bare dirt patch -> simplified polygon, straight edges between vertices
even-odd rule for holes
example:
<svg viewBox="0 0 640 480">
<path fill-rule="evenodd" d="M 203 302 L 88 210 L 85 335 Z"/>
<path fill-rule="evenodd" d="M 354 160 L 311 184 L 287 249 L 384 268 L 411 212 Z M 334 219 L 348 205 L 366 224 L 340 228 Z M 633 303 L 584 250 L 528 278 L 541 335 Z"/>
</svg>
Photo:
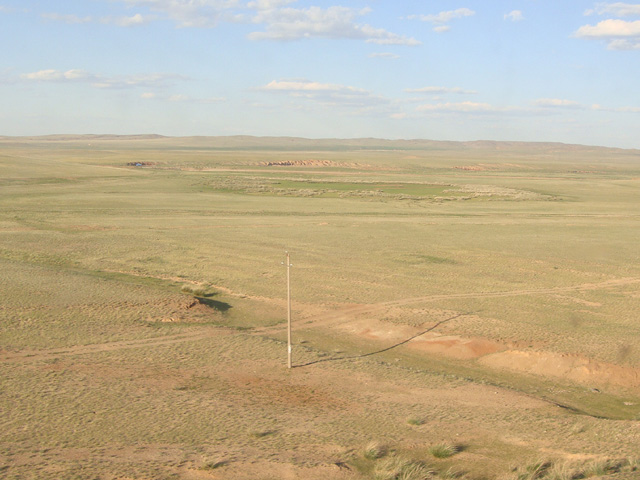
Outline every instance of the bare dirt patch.
<svg viewBox="0 0 640 480">
<path fill-rule="evenodd" d="M 465 171 L 483 171 L 487 170 L 487 168 L 483 166 L 477 165 L 473 165 L 469 166 L 456 166 L 452 168 Z"/>
<path fill-rule="evenodd" d="M 221 309 L 224 309 L 226 304 L 205 298 L 193 297 L 186 297 L 178 301 L 171 302 L 167 302 L 166 308 L 167 316 L 157 317 L 148 317 L 146 320 L 150 322 L 157 322 L 168 323 L 172 322 L 193 323 L 211 322 L 214 317 L 221 315 Z"/>
<path fill-rule="evenodd" d="M 491 340 L 480 338 L 466 338 L 455 335 L 444 335 L 430 330 L 434 324 L 424 324 L 418 327 L 393 324 L 369 318 L 365 318 L 340 326 L 340 329 L 368 339 L 385 341 L 386 344 L 395 342 L 399 343 L 406 343 L 409 348 L 433 354 L 438 354 L 457 359 L 474 359 L 501 351 L 506 349 L 506 346 Z"/>
<path fill-rule="evenodd" d="M 489 355 L 479 360 L 482 364 L 492 367 L 550 377 L 562 378 L 582 384 L 593 386 L 614 386 L 637 390 L 640 386 L 640 369 L 631 367 L 600 362 L 576 355 L 547 352 L 530 352 L 515 350 L 509 350 Z"/>
<path fill-rule="evenodd" d="M 473 359 L 485 356 L 503 350 L 505 347 L 499 343 L 490 340 L 479 338 L 465 338 L 457 336 L 441 336 L 432 332 L 427 338 L 416 338 L 410 342 L 409 347 L 418 350 L 426 351 L 430 353 L 436 353 L 459 359 Z"/>
<path fill-rule="evenodd" d="M 276 166 L 276 167 L 283 166 L 308 167 L 319 167 L 364 168 L 369 168 L 371 165 L 355 163 L 341 163 L 328 160 L 307 159 L 305 160 L 287 160 L 263 162 L 259 163 L 260 166 L 265 166 L 269 167 Z"/>
</svg>

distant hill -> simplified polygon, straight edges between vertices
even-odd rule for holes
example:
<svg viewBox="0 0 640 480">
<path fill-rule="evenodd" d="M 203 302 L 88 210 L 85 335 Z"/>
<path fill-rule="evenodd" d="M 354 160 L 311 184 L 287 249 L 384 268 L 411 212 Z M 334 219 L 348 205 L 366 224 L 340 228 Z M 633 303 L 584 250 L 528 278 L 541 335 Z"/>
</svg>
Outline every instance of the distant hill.
<svg viewBox="0 0 640 480">
<path fill-rule="evenodd" d="M 111 142 L 136 142 L 150 148 L 156 147 L 165 148 L 195 148 L 219 150 L 330 151 L 377 150 L 423 150 L 499 151 L 547 153 L 575 152 L 624 151 L 631 153 L 640 152 L 637 150 L 548 142 L 491 141 L 487 140 L 467 141 L 442 141 L 422 139 L 404 139 L 398 140 L 371 138 L 333 139 L 329 138 L 315 139 L 296 137 L 264 137 L 243 135 L 229 136 L 205 136 L 171 137 L 154 134 L 122 135 L 84 134 L 85 135 L 67 134 L 63 135 L 29 136 L 19 137 L 0 136 L 0 142 L 15 142 L 92 143 L 99 144 Z"/>
<path fill-rule="evenodd" d="M 32 136 L 0 136 L 0 140 L 3 141 L 9 140 L 10 141 L 22 140 L 27 141 L 50 141 L 54 142 L 75 141 L 80 141 L 84 142 L 94 140 L 149 140 L 153 139 L 168 138 L 161 135 L 153 134 L 121 135 L 101 134 L 52 134 L 54 135 Z"/>
</svg>

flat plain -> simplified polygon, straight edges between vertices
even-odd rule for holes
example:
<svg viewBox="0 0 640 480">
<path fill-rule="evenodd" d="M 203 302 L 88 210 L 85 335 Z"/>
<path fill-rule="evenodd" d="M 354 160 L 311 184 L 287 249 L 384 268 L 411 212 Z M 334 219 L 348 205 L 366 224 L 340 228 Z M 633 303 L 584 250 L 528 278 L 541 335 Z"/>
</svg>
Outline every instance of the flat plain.
<svg viewBox="0 0 640 480">
<path fill-rule="evenodd" d="M 446 478 L 503 480 L 602 478 L 618 480 L 640 478 L 640 249 L 640 151 L 557 144 L 505 142 L 452 142 L 231 137 L 87 136 L 0 138 L 0 478 L 157 479 L 391 479 Z M 294 368 L 287 369 L 285 250 L 290 253 Z"/>
</svg>

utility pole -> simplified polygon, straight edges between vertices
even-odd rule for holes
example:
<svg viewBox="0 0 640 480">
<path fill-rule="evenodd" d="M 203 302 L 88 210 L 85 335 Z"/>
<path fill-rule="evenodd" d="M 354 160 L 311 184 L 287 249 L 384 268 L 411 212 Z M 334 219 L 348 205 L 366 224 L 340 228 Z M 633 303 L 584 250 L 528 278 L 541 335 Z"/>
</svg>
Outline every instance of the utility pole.
<svg viewBox="0 0 640 480">
<path fill-rule="evenodd" d="M 292 368 L 292 352 L 291 329 L 291 302 L 290 279 L 290 267 L 292 266 L 290 262 L 290 255 L 288 251 L 284 253 L 286 253 L 287 291 L 287 328 L 288 350 L 288 369 Z"/>
</svg>

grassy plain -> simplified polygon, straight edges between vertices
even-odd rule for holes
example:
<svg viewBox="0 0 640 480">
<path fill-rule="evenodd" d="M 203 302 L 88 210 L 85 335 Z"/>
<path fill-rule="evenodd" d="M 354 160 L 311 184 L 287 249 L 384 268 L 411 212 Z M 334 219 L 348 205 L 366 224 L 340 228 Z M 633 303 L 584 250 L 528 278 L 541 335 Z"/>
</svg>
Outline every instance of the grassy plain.
<svg viewBox="0 0 640 480">
<path fill-rule="evenodd" d="M 0 412 L 0 477 L 9 479 L 64 478 L 129 479 L 196 478 L 426 478 L 508 479 L 592 477 L 597 470 L 610 479 L 637 478 L 640 410 L 640 249 L 640 151 L 548 144 L 358 140 L 346 141 L 241 137 L 203 138 L 60 136 L 31 138 L 0 137 Z M 284 250 L 291 252 L 295 369 L 286 370 L 286 294 Z M 454 450 L 442 459 L 430 453 L 444 445 Z M 381 456 L 366 454 L 374 444 L 381 448 Z"/>
</svg>

